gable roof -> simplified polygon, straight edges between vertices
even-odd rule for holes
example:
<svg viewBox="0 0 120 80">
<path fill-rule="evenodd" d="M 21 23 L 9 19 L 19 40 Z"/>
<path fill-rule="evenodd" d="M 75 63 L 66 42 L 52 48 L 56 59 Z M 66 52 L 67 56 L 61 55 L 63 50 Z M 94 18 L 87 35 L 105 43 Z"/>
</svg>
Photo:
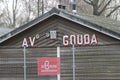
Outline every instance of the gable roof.
<svg viewBox="0 0 120 80">
<path fill-rule="evenodd" d="M 91 15 L 80 14 L 76 14 L 70 13 L 66 11 L 54 8 L 52 10 L 37 18 L 32 21 L 31 21 L 28 23 L 18 28 L 17 28 L 14 30 L 0 37 L 0 43 L 4 42 L 5 40 L 9 39 L 14 36 L 31 27 L 34 25 L 39 23 L 47 19 L 48 18 L 53 16 L 54 15 L 67 19 L 81 25 L 83 25 L 88 28 L 92 29 L 107 35 L 117 39 L 120 40 L 120 22 L 118 21 L 116 21 L 105 18 Z"/>
</svg>

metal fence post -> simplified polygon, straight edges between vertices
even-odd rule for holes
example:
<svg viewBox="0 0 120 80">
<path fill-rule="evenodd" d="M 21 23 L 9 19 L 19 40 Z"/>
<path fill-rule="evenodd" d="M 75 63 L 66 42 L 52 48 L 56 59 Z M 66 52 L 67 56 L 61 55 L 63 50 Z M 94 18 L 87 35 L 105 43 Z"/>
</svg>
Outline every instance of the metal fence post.
<svg viewBox="0 0 120 80">
<path fill-rule="evenodd" d="M 73 52 L 73 80 L 75 80 L 75 48 L 73 44 L 72 48 Z"/>
<path fill-rule="evenodd" d="M 26 47 L 24 45 L 24 80 L 26 80 Z"/>
<path fill-rule="evenodd" d="M 57 47 L 57 57 L 60 58 L 60 47 Z M 60 74 L 57 74 L 57 80 L 60 80 Z"/>
</svg>

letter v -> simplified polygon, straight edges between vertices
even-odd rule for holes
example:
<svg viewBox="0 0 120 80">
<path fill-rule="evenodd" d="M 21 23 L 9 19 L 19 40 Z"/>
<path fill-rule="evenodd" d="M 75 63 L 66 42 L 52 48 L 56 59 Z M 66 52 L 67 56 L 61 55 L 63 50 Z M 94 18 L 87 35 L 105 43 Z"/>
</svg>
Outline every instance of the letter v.
<svg viewBox="0 0 120 80">
<path fill-rule="evenodd" d="M 30 37 L 29 36 L 30 43 L 33 48 L 35 41 L 35 37 L 33 37 L 33 39 Z"/>
</svg>

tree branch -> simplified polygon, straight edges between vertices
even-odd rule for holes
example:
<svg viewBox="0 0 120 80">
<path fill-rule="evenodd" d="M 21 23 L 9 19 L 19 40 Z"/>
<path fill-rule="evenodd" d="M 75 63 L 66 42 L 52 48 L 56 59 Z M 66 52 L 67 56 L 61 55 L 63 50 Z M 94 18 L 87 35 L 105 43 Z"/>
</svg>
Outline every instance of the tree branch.
<svg viewBox="0 0 120 80">
<path fill-rule="evenodd" d="M 105 17 L 110 17 L 112 13 L 114 13 L 119 7 L 120 9 L 120 5 L 118 6 L 117 6 Z"/>
<path fill-rule="evenodd" d="M 93 5 L 93 1 L 91 0 L 87 1 L 89 0 L 85 0 L 83 1 L 90 5 Z"/>
<path fill-rule="evenodd" d="M 99 9 L 105 1 L 106 0 L 102 0 L 102 1 L 98 6 Z"/>
<path fill-rule="evenodd" d="M 106 7 L 109 5 L 112 0 L 109 0 L 103 8 L 99 13 L 99 15 L 103 13 L 104 10 L 105 12 Z"/>
<path fill-rule="evenodd" d="M 17 7 L 18 0 L 16 0 L 15 4 L 15 8 L 14 8 L 16 11 Z"/>
</svg>

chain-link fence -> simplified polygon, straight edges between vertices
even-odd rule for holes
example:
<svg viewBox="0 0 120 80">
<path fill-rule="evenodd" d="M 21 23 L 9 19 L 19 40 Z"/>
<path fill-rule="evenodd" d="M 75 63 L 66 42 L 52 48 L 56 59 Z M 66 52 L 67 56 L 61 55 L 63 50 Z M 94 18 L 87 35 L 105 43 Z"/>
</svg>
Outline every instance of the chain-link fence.
<svg viewBox="0 0 120 80">
<path fill-rule="evenodd" d="M 83 46 L 75 47 L 75 79 L 78 80 L 119 80 L 120 78 L 120 45 L 105 45 L 101 46 Z M 23 48 L 11 47 L 1 47 L 0 50 L 0 80 L 24 80 L 24 53 Z M 55 75 L 39 75 L 38 77 L 37 70 L 37 60 L 38 58 L 49 57 L 57 57 L 57 48 L 55 47 L 51 47 L 45 48 L 37 47 L 35 48 L 26 48 L 26 59 L 27 69 L 26 67 L 27 75 L 27 80 L 57 80 L 57 76 Z M 72 64 L 73 59 L 72 54 L 73 51 L 72 47 L 60 47 L 60 51 L 61 69 L 61 80 L 72 80 L 73 78 L 73 62 Z"/>
</svg>

